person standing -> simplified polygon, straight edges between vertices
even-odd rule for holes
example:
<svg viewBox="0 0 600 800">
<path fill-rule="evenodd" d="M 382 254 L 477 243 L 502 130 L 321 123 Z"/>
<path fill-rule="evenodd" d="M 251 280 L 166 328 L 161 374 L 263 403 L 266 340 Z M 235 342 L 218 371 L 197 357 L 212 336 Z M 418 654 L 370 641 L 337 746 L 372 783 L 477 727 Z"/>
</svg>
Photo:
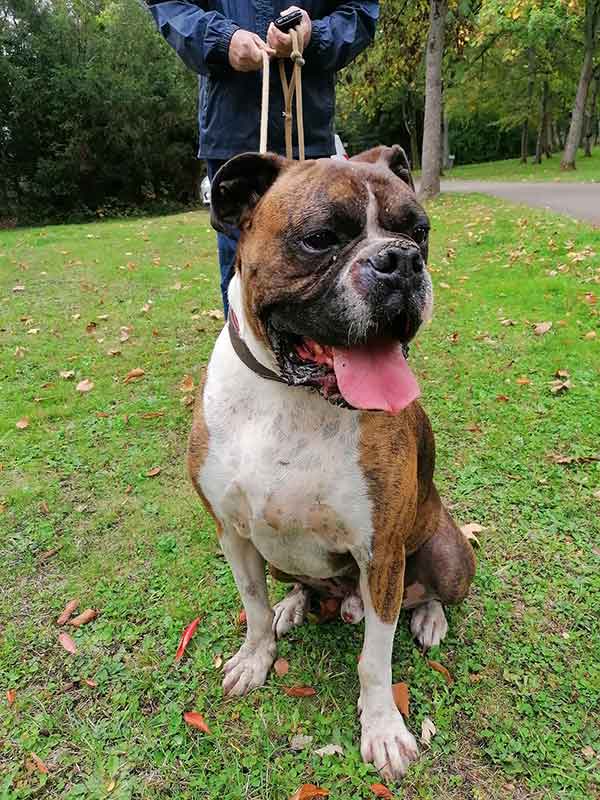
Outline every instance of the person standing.
<svg viewBox="0 0 600 800">
<path fill-rule="evenodd" d="M 259 149 L 262 53 L 266 52 L 270 58 L 287 58 L 292 51 L 291 37 L 275 28 L 273 21 L 282 14 L 301 9 L 302 15 L 299 31 L 303 41 L 305 62 L 302 81 L 306 158 L 326 157 L 334 153 L 335 75 L 372 42 L 379 13 L 379 3 L 372 0 L 351 0 L 347 2 L 328 2 L 324 0 L 306 0 L 302 9 L 282 3 L 257 0 L 145 0 L 158 29 L 186 65 L 200 76 L 199 105 L 199 157 L 206 159 L 209 180 L 225 161 L 238 154 Z M 268 129 L 269 151 L 285 154 L 283 98 L 277 70 L 271 70 L 271 84 Z M 218 233 L 218 247 L 223 305 L 227 317 L 227 289 L 233 270 L 238 237 Z"/>
</svg>

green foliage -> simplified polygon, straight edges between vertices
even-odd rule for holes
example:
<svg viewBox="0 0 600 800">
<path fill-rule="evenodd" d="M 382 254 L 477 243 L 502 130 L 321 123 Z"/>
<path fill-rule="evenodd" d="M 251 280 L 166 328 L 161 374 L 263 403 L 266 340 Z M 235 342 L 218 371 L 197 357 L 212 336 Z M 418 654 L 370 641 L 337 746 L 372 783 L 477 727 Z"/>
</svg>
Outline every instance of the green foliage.
<svg viewBox="0 0 600 800">
<path fill-rule="evenodd" d="M 79 212 L 103 215 L 133 205 L 171 201 L 186 202 L 196 197 L 198 172 L 194 149 L 197 140 L 196 105 L 196 80 L 179 62 L 155 30 L 143 8 L 126 0 L 52 0 L 43 4 L 34 0 L 0 0 L 0 31 L 4 51 L 0 71 L 0 119 L 5 121 L 0 131 L 0 216 L 15 216 L 19 220 L 64 217 Z"/>
</svg>

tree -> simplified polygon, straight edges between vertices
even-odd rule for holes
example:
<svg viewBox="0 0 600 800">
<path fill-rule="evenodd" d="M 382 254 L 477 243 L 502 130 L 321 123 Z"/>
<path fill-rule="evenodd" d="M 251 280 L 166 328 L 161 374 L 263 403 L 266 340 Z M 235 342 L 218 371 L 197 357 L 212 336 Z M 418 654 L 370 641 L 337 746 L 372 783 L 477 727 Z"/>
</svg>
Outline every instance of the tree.
<svg viewBox="0 0 600 800">
<path fill-rule="evenodd" d="M 598 33 L 600 28 L 600 0 L 586 0 L 585 9 L 584 34 L 584 56 L 576 95 L 571 116 L 571 122 L 560 169 L 567 170 L 576 170 L 576 153 L 581 141 L 585 116 L 585 108 L 590 84 L 592 79 L 594 56 L 597 44 Z"/>
<path fill-rule="evenodd" d="M 442 156 L 442 66 L 446 20 L 448 12 L 448 0 L 431 0 L 430 7 L 429 30 L 426 54 L 426 78 L 424 128 L 422 159 L 422 174 L 420 188 L 420 199 L 427 200 L 439 194 Z"/>
</svg>

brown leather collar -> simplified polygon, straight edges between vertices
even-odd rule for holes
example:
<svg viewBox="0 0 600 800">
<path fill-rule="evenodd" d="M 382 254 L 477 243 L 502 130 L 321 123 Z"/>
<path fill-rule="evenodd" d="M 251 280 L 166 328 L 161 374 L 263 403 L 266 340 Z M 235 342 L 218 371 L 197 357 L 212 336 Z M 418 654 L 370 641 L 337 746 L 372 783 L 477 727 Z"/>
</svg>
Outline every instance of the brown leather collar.
<svg viewBox="0 0 600 800">
<path fill-rule="evenodd" d="M 257 360 L 239 334 L 239 323 L 233 309 L 229 309 L 229 312 L 227 325 L 231 343 L 235 352 L 238 357 L 249 369 L 262 378 L 286 384 L 288 383 L 276 373 L 268 368 Z"/>
</svg>

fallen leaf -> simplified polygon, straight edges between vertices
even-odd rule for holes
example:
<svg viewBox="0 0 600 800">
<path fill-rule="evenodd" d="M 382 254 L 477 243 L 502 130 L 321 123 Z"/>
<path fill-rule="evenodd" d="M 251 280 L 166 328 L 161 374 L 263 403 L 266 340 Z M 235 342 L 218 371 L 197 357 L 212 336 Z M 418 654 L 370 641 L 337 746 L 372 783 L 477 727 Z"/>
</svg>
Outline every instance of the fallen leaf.
<svg viewBox="0 0 600 800">
<path fill-rule="evenodd" d="M 111 415 L 106 412 L 99 411 L 95 412 L 95 416 L 98 418 L 109 418 L 110 416 Z"/>
<path fill-rule="evenodd" d="M 385 798 L 388 800 L 393 799 L 393 795 L 389 789 L 384 785 L 380 783 L 375 783 L 370 786 L 371 790 L 375 796 L 381 798 Z"/>
<path fill-rule="evenodd" d="M 597 296 L 591 292 L 587 292 L 584 296 L 585 301 L 591 305 L 595 305 L 597 302 Z"/>
<path fill-rule="evenodd" d="M 521 376 L 515 380 L 518 385 L 527 385 L 531 384 L 531 380 L 527 377 L 525 376 Z"/>
<path fill-rule="evenodd" d="M 593 495 L 596 499 L 600 500 L 600 489 L 593 493 Z"/>
<path fill-rule="evenodd" d="M 74 618 L 69 621 L 69 624 L 75 627 L 80 627 L 86 624 L 95 619 L 98 615 L 98 611 L 89 607 L 80 614 Z"/>
<path fill-rule="evenodd" d="M 503 394 L 501 394 L 496 396 L 496 398 L 495 398 L 497 402 L 509 402 L 511 398 Z"/>
<path fill-rule="evenodd" d="M 190 375 L 184 375 L 184 376 L 179 385 L 179 390 L 185 392 L 190 392 L 194 390 L 194 378 Z"/>
<path fill-rule="evenodd" d="M 107 351 L 107 355 L 113 357 L 121 355 L 122 350 L 118 349 L 111 349 Z"/>
<path fill-rule="evenodd" d="M 213 665 L 216 669 L 220 669 L 223 663 L 223 659 L 221 655 L 217 655 L 213 660 Z"/>
<path fill-rule="evenodd" d="M 109 315 L 107 314 L 103 314 L 98 316 L 98 319 L 105 321 L 109 319 Z"/>
<path fill-rule="evenodd" d="M 484 527 L 476 523 L 469 523 L 459 527 L 464 536 L 469 540 L 474 542 L 478 546 L 480 546 L 480 542 L 475 534 L 480 533 L 484 530 Z"/>
<path fill-rule="evenodd" d="M 290 739 L 290 748 L 295 751 L 301 751 L 309 747 L 313 740 L 313 736 L 298 734 Z"/>
<path fill-rule="evenodd" d="M 26 417 L 24 417 L 20 419 L 15 423 L 15 427 L 20 430 L 22 430 L 26 429 L 29 425 L 29 419 Z"/>
<path fill-rule="evenodd" d="M 597 332 L 592 330 L 592 331 L 587 332 L 584 337 L 584 339 L 588 340 L 592 340 L 596 338 L 597 334 Z"/>
<path fill-rule="evenodd" d="M 132 330 L 131 326 L 122 326 L 120 329 L 120 334 L 119 338 L 122 343 L 126 342 L 129 338 L 132 331 Z"/>
<path fill-rule="evenodd" d="M 314 784 L 302 784 L 299 788 L 289 800 L 314 800 L 314 798 L 325 797 L 329 796 L 329 790 L 318 787 Z"/>
<path fill-rule="evenodd" d="M 61 370 L 59 374 L 62 379 L 68 380 L 73 379 L 76 373 L 72 370 Z"/>
<path fill-rule="evenodd" d="M 421 729 L 421 743 L 428 745 L 433 737 L 437 731 L 436 727 L 432 720 L 428 717 L 425 717 L 422 722 Z"/>
<path fill-rule="evenodd" d="M 398 709 L 405 718 L 409 718 L 409 692 L 408 685 L 403 682 L 392 684 L 392 693 L 395 704 Z"/>
<path fill-rule="evenodd" d="M 207 311 L 202 312 L 203 316 L 207 316 L 212 319 L 219 320 L 224 320 L 224 312 L 220 309 L 212 309 Z"/>
<path fill-rule="evenodd" d="M 553 323 L 549 321 L 543 322 L 535 324 L 533 329 L 535 335 L 539 336 L 543 335 L 547 333 L 552 329 Z"/>
<path fill-rule="evenodd" d="M 289 665 L 288 661 L 282 658 L 278 658 L 275 662 L 273 667 L 276 674 L 281 677 L 287 674 L 289 670 Z"/>
<path fill-rule="evenodd" d="M 554 374 L 556 378 L 560 378 L 565 379 L 570 377 L 570 375 L 569 371 L 560 369 L 557 369 L 555 373 Z"/>
<path fill-rule="evenodd" d="M 465 426 L 465 430 L 475 433 L 482 433 L 482 430 L 478 423 L 474 422 L 472 422 Z"/>
<path fill-rule="evenodd" d="M 56 624 L 60 626 L 64 625 L 70 618 L 79 605 L 79 599 L 71 599 L 66 605 L 60 615 L 56 620 Z"/>
<path fill-rule="evenodd" d="M 144 419 L 149 419 L 158 418 L 164 416 L 165 411 L 158 411 L 156 412 L 148 412 L 141 414 L 141 418 Z"/>
<path fill-rule="evenodd" d="M 21 285 L 17 285 L 12 288 L 12 292 L 14 293 L 18 293 L 26 291 L 25 290 L 25 286 Z"/>
<path fill-rule="evenodd" d="M 584 464 L 596 462 L 600 462 L 600 455 L 582 456 L 565 456 L 553 453 L 548 456 L 552 462 L 559 465 L 580 464 Z"/>
<path fill-rule="evenodd" d="M 186 395 L 185 397 L 181 399 L 182 406 L 183 405 L 188 407 L 193 405 L 195 401 L 194 395 Z"/>
<path fill-rule="evenodd" d="M 146 477 L 154 477 L 161 473 L 161 467 L 159 466 L 155 466 L 149 470 L 145 473 Z"/>
<path fill-rule="evenodd" d="M 130 370 L 124 379 L 125 384 L 141 379 L 145 374 L 145 370 L 141 368 L 135 368 Z"/>
<path fill-rule="evenodd" d="M 125 489 L 125 494 L 129 495 L 133 490 L 133 486 L 132 485 L 128 485 Z"/>
<path fill-rule="evenodd" d="M 58 553 L 62 549 L 63 545 L 58 546 L 45 551 L 40 554 L 39 559 L 42 562 L 46 561 Z"/>
<path fill-rule="evenodd" d="M 433 660 L 428 660 L 427 662 L 431 669 L 435 671 L 440 673 L 446 681 L 449 686 L 453 685 L 454 681 L 453 677 L 445 666 L 438 662 Z"/>
<path fill-rule="evenodd" d="M 16 699 L 16 690 L 12 689 L 10 689 L 6 691 L 6 696 L 9 707 L 13 705 Z"/>
<path fill-rule="evenodd" d="M 175 655 L 175 662 L 179 662 L 185 651 L 189 642 L 193 636 L 199 623 L 201 618 L 197 616 L 192 622 L 187 625 L 182 634 Z"/>
<path fill-rule="evenodd" d="M 75 654 L 77 652 L 77 648 L 75 643 L 73 639 L 69 635 L 65 633 L 61 633 L 58 638 L 59 642 L 64 649 L 71 654 Z"/>
<path fill-rule="evenodd" d="M 97 686 L 97 682 L 91 679 L 85 678 L 83 679 L 85 684 L 92 688 L 96 688 Z"/>
<path fill-rule="evenodd" d="M 344 752 L 343 748 L 339 745 L 335 744 L 330 744 L 323 747 L 314 750 L 314 754 L 321 757 L 338 754 L 339 755 L 344 756 Z"/>
<path fill-rule="evenodd" d="M 184 712 L 183 717 L 184 721 L 190 726 L 199 730 L 207 734 L 210 734 L 210 730 L 203 717 L 201 713 L 194 711 L 189 712 Z"/>
<path fill-rule="evenodd" d="M 316 691 L 313 687 L 305 686 L 294 686 L 292 687 L 282 687 L 285 694 L 291 697 L 307 697 L 316 695 Z"/>
<path fill-rule="evenodd" d="M 21 358 L 25 357 L 26 349 L 21 346 L 16 346 L 14 354 L 16 358 Z"/>
<path fill-rule="evenodd" d="M 96 330 L 97 326 L 96 322 L 92 321 L 87 324 L 85 329 L 86 333 L 90 334 L 94 332 Z"/>
<path fill-rule="evenodd" d="M 47 774 L 49 773 L 49 770 L 45 763 L 38 757 L 36 753 L 30 752 L 30 757 L 35 767 L 40 773 Z"/>
<path fill-rule="evenodd" d="M 594 750 L 591 746 L 588 745 L 581 748 L 581 754 L 588 760 L 589 760 L 593 759 L 595 755 L 595 751 Z"/>
<path fill-rule="evenodd" d="M 501 321 L 501 325 L 506 326 L 515 326 L 516 324 L 516 322 L 514 320 L 510 319 L 505 319 Z"/>
<path fill-rule="evenodd" d="M 81 393 L 85 393 L 90 391 L 94 388 L 94 384 L 91 380 L 86 378 L 78 383 L 76 387 L 76 390 Z"/>
<path fill-rule="evenodd" d="M 246 625 L 247 623 L 247 617 L 246 613 L 244 609 L 243 609 L 239 612 L 238 617 L 238 624 L 241 625 Z"/>
<path fill-rule="evenodd" d="M 550 382 L 550 390 L 552 394 L 561 394 L 569 390 L 572 386 L 570 380 L 562 380 L 558 379 Z"/>
</svg>

